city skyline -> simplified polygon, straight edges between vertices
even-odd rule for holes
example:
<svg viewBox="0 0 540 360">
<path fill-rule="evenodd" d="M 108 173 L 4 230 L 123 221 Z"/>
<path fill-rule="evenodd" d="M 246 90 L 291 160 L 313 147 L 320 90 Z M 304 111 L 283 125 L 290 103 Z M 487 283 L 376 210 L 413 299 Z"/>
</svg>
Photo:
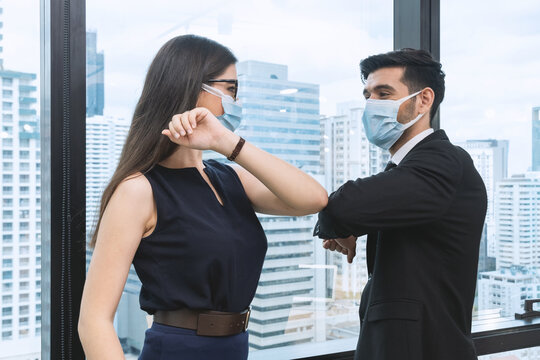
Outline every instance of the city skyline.
<svg viewBox="0 0 540 360">
<path fill-rule="evenodd" d="M 197 3 L 183 7 L 179 19 L 174 11 L 162 12 L 163 8 L 175 9 L 175 3 L 164 0 L 159 0 L 160 6 L 149 8 L 133 6 L 129 22 L 124 19 L 125 11 L 103 0 L 96 0 L 87 8 L 88 28 L 101 34 L 98 49 L 110 53 L 105 60 L 107 69 L 105 89 L 107 100 L 106 115 L 130 119 L 150 60 L 160 46 L 169 38 L 182 33 L 197 33 L 220 41 L 231 48 L 241 61 L 253 59 L 289 65 L 291 76 L 301 81 L 321 83 L 321 113 L 328 116 L 334 115 L 335 104 L 348 100 L 362 100 L 358 62 L 370 54 L 392 50 L 392 1 L 383 1 L 375 6 L 366 2 L 342 1 L 350 11 L 340 13 L 336 9 L 310 8 L 298 21 L 298 28 L 307 27 L 304 39 L 317 39 L 318 32 L 311 31 L 327 13 L 343 14 L 345 24 L 349 27 L 342 30 L 358 41 L 347 47 L 346 56 L 336 56 L 344 48 L 340 39 L 334 39 L 335 50 L 311 57 L 315 60 L 323 55 L 324 60 L 317 60 L 316 67 L 305 63 L 302 56 L 294 57 L 300 50 L 319 47 L 320 41 L 303 42 L 287 51 L 271 51 L 281 48 L 253 39 L 260 35 L 265 40 L 273 40 L 269 33 L 276 31 L 276 27 L 247 32 L 241 28 L 249 25 L 248 15 L 259 16 L 258 9 L 244 6 L 240 1 L 225 2 L 215 1 L 204 9 Z M 503 3 L 496 3 L 488 9 L 484 21 L 476 25 L 475 40 L 480 34 L 486 38 L 478 41 L 488 50 L 477 50 L 465 27 L 453 27 L 452 32 L 441 31 L 441 60 L 446 73 L 447 89 L 441 112 L 441 123 L 453 142 L 464 141 L 471 138 L 480 139 L 498 138 L 502 131 L 510 142 L 509 175 L 527 171 L 531 166 L 530 112 L 532 107 L 540 106 L 540 88 L 534 84 L 540 83 L 540 75 L 536 70 L 540 57 L 528 55 L 508 58 L 505 48 L 494 45 L 502 37 L 513 46 L 512 54 L 530 54 L 527 45 L 540 40 L 540 31 L 531 20 L 540 16 L 540 3 L 527 0 L 502 11 Z M 22 0 L 18 2 L 4 2 L 5 13 L 14 14 L 4 18 L 6 35 L 3 42 L 6 67 L 16 64 L 20 71 L 39 73 L 39 22 L 15 21 L 18 17 L 39 19 L 38 0 Z M 441 29 L 451 26 L 449 22 L 457 19 L 464 23 L 478 13 L 477 5 L 467 3 L 467 12 L 443 2 L 441 6 Z M 503 78 L 496 74 L 507 68 L 520 69 L 512 72 L 512 82 L 520 84 L 520 92 L 507 95 Z M 272 15 L 285 11 L 290 4 L 264 1 L 265 10 Z M 487 71 L 477 72 L 475 68 L 483 65 L 485 55 L 492 53 L 489 59 L 496 59 Z M 478 89 L 472 93 L 466 79 L 478 85 Z M 469 47 L 467 59 L 461 57 L 464 45 Z M 280 57 L 282 53 L 288 53 L 290 61 L 280 61 Z M 492 30 L 490 21 L 496 21 L 501 25 Z M 328 34 L 319 38 L 327 42 Z M 470 61 L 471 66 L 464 65 L 464 61 Z M 118 33 L 118 23 L 123 30 Z M 260 55 L 254 53 L 262 49 Z"/>
</svg>

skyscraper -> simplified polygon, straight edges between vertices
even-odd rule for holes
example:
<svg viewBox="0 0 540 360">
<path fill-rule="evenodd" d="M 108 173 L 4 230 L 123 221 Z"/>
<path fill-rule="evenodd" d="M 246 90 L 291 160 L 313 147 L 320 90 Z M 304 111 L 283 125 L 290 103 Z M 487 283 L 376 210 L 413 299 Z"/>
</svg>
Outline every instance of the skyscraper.
<svg viewBox="0 0 540 360">
<path fill-rule="evenodd" d="M 2 218 L 1 244 L 0 253 L 2 278 L 0 291 L 1 319 L 2 326 L 0 344 L 4 358 L 15 358 L 22 356 L 40 357 L 41 313 L 41 209 L 40 197 L 41 189 L 40 153 L 39 123 L 36 108 L 37 102 L 35 80 L 36 74 L 4 70 L 0 70 L 2 111 L 1 112 L 1 150 L 2 202 L 1 206 Z"/>
<path fill-rule="evenodd" d="M 540 107 L 533 107 L 532 110 L 532 167 L 532 171 L 540 171 Z"/>
<path fill-rule="evenodd" d="M 86 35 L 86 111 L 87 117 L 92 117 L 96 115 L 103 115 L 104 103 L 104 56 L 103 52 L 97 52 L 97 32 L 87 32 Z"/>
<path fill-rule="evenodd" d="M 86 137 L 87 141 L 86 150 L 86 216 L 87 236 L 90 237 L 94 229 L 97 218 L 102 194 L 105 187 L 116 169 L 118 162 L 130 125 L 129 121 L 106 116 L 87 117 L 86 126 Z M 139 307 L 139 295 L 141 284 L 132 266 L 119 304 L 114 324 L 121 343 L 126 353 L 138 353 L 142 348 L 146 326 L 145 315 Z M 87 265 L 91 258 L 90 248 L 87 253 Z"/>
<path fill-rule="evenodd" d="M 524 299 L 534 299 L 540 297 L 540 278 L 536 271 L 520 266 L 513 266 L 509 268 L 502 268 L 496 271 L 484 272 L 479 275 L 478 286 L 477 284 L 480 309 L 491 309 L 496 308 L 501 309 L 501 316 L 506 317 L 514 316 L 515 313 L 520 313 L 524 311 Z"/>
<path fill-rule="evenodd" d="M 347 181 L 369 176 L 383 171 L 390 157 L 390 153 L 370 143 L 366 136 L 362 121 L 363 108 L 361 103 L 352 101 L 338 104 L 336 116 L 325 117 L 321 119 L 321 129 L 322 133 L 321 146 L 321 164 L 329 192 L 334 191 Z"/>
<path fill-rule="evenodd" d="M 460 146 L 468 152 L 473 160 L 475 167 L 484 181 L 488 197 L 488 206 L 485 223 L 486 224 L 482 238 L 487 244 L 482 245 L 487 247 L 487 257 L 496 257 L 496 250 L 494 214 L 494 209 L 495 187 L 498 182 L 508 177 L 508 154 L 509 144 L 508 140 L 501 140 L 487 139 L 485 140 L 468 140 L 465 142 L 455 144 Z M 491 259 L 486 258 L 487 263 L 482 264 L 492 263 Z M 495 270 L 494 269 L 484 269 L 486 270 Z"/>
<path fill-rule="evenodd" d="M 2 45 L 3 35 L 0 31 L 0 70 L 3 70 L 3 47 Z M 4 8 L 0 7 L 0 29 L 4 28 L 3 27 L 2 14 L 3 16 L 3 9 Z"/>
<path fill-rule="evenodd" d="M 531 172 L 525 174 L 515 175 L 508 179 L 503 180 L 497 183 L 495 197 L 495 213 L 497 252 L 497 268 L 509 268 L 513 266 L 522 266 L 532 269 L 538 269 L 540 265 L 540 244 L 537 240 L 540 236 L 540 173 Z"/>
<path fill-rule="evenodd" d="M 258 288 L 252 304 L 252 311 L 250 323 L 250 347 L 254 349 L 263 349 L 313 341 L 316 337 L 315 300 L 316 295 L 314 262 L 315 252 L 314 246 L 321 247 L 320 241 L 314 244 L 312 230 L 316 220 L 316 216 L 297 217 L 258 215 L 268 238 L 268 250 Z M 255 61 L 238 62 L 237 68 L 240 87 L 239 96 L 243 104 L 243 121 L 238 133 L 257 146 L 291 163 L 308 173 L 317 174 L 320 170 L 320 130 L 319 107 L 319 85 L 289 81 L 287 66 Z M 205 157 L 216 157 L 214 153 L 206 153 Z"/>
<path fill-rule="evenodd" d="M 363 108 L 361 102 L 354 101 L 337 104 L 337 116 L 325 117 L 321 119 L 321 162 L 328 193 L 336 190 L 347 181 L 365 177 L 378 173 L 383 170 L 390 157 L 389 152 L 381 149 L 370 143 L 366 136 L 362 121 Z M 346 257 L 340 253 L 326 252 L 326 264 L 336 267 L 336 279 L 331 278 L 334 274 L 328 272 L 327 287 L 327 296 L 335 299 L 326 314 L 327 334 L 329 339 L 354 336 L 355 332 L 359 331 L 357 319 L 357 302 L 368 278 L 365 256 L 366 235 L 357 239 L 357 255 L 354 264 L 348 264 Z"/>
<path fill-rule="evenodd" d="M 86 118 L 86 137 L 87 141 L 86 150 L 86 202 L 87 206 L 86 217 L 87 234 L 90 235 L 96 219 L 99 208 L 102 193 L 116 168 L 123 145 L 129 129 L 129 122 L 124 120 L 111 117 L 96 116 Z"/>
</svg>

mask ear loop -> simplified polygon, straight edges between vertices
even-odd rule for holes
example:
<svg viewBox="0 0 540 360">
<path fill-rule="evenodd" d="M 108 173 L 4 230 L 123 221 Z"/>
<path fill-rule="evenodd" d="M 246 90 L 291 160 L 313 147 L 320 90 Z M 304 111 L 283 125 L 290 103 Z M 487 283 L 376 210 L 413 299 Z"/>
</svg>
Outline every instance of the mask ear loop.
<svg viewBox="0 0 540 360">
<path fill-rule="evenodd" d="M 406 101 L 421 93 L 424 90 L 421 90 L 409 95 L 399 100 L 396 101 L 398 101 L 400 105 Z"/>
<path fill-rule="evenodd" d="M 403 124 L 403 130 L 405 130 L 411 127 L 422 118 L 425 114 L 426 113 L 421 113 L 423 114 L 420 114 L 414 119 L 405 124 Z M 400 105 L 406 101 L 421 93 L 424 90 L 421 90 L 404 98 L 400 100 Z"/>
</svg>

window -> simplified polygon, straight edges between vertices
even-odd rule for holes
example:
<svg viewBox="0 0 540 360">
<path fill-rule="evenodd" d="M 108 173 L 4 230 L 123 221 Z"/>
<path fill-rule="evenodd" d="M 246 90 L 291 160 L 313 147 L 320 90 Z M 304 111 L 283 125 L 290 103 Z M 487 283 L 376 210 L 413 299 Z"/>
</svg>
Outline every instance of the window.
<svg viewBox="0 0 540 360">
<path fill-rule="evenodd" d="M 451 1 L 441 1 L 441 59 L 446 75 L 446 95 L 441 107 L 441 126 L 453 141 L 468 151 L 486 186 L 488 197 L 488 210 L 480 247 L 477 289 L 474 311 L 474 323 L 483 323 L 487 317 L 495 324 L 497 320 L 513 319 L 515 313 L 522 313 L 525 299 L 540 297 L 540 292 L 528 288 L 540 284 L 536 271 L 540 265 L 539 256 L 532 256 L 540 251 L 540 244 L 536 240 L 540 235 L 538 208 L 539 195 L 540 145 L 540 89 L 533 84 L 540 82 L 540 75 L 537 64 L 527 56 L 518 56 L 536 48 L 537 29 L 527 24 L 535 24 L 540 7 L 538 3 L 531 3 L 526 6 L 514 6 L 510 3 L 493 2 L 488 6 L 482 6 L 482 16 L 476 12 L 480 7 L 464 0 Z M 520 70 L 512 75 L 512 86 L 520 89 L 520 96 L 508 96 L 499 91 L 482 91 L 495 86 L 496 81 L 493 76 L 508 67 Z M 523 349 L 503 354 L 489 355 L 489 359 L 507 358 L 538 359 L 538 349 Z M 474 20 L 475 32 L 467 32 L 462 25 Z M 461 91 L 468 84 L 475 84 L 466 95 Z M 508 123 L 508 117 L 522 121 Z M 495 46 L 502 41 L 510 46 Z M 474 71 L 480 63 L 483 71 Z M 463 119 L 468 119 L 467 126 L 463 127 Z M 467 53 L 467 61 L 462 57 Z M 532 139 L 532 143 L 523 139 Z"/>
<path fill-rule="evenodd" d="M 356 137 L 350 137 L 351 125 L 343 122 L 339 135 L 342 140 L 330 152 L 343 154 L 341 172 L 321 167 L 321 148 L 325 147 L 321 134 L 322 117 L 328 123 L 339 122 L 338 115 L 343 112 L 348 120 L 357 116 L 362 86 L 359 76 L 358 61 L 367 55 L 393 50 L 392 30 L 393 16 L 392 1 L 384 0 L 368 6 L 366 1 L 336 3 L 284 2 L 258 2 L 240 1 L 230 7 L 231 13 L 197 17 L 191 23 L 188 31 L 217 40 L 230 48 L 238 58 L 239 96 L 244 102 L 244 125 L 237 131 L 248 140 L 316 176 L 322 176 L 327 170 L 334 177 L 359 177 L 361 172 L 344 172 L 360 156 L 369 157 L 374 148 L 361 139 L 360 127 Z M 320 242 L 311 235 L 317 216 L 284 217 L 278 226 L 266 220 L 274 217 L 259 215 L 269 242 L 269 250 L 257 294 L 252 304 L 254 310 L 251 316 L 253 327 L 250 336 L 250 348 L 255 352 L 282 346 L 285 355 L 287 348 L 302 343 L 331 342 L 337 338 L 349 338 L 353 347 L 359 331 L 357 300 L 367 279 L 364 263 L 359 260 L 351 268 L 341 256 L 323 256 L 315 262 Z M 116 164 L 129 125 L 119 122 L 103 122 L 98 115 L 102 112 L 104 103 L 117 109 L 117 118 L 130 119 L 137 94 L 128 101 L 112 97 L 113 93 L 100 90 L 112 75 L 113 62 L 100 63 L 104 57 L 110 59 L 117 51 L 109 42 L 113 34 L 112 24 L 126 16 L 126 10 L 109 9 L 110 25 L 102 21 L 100 6 L 87 2 L 87 24 L 92 30 L 87 33 L 87 59 L 93 62 L 87 66 L 87 164 L 96 164 L 87 168 L 87 200 L 87 219 L 93 219 L 102 188 L 114 170 L 110 163 Z M 146 52 L 140 58 L 140 65 L 124 71 L 122 76 L 132 79 L 131 87 L 141 89 L 149 63 L 163 42 L 185 31 L 156 32 L 149 24 L 166 21 L 161 16 L 144 16 L 138 23 L 146 27 L 145 33 L 155 33 L 160 38 L 159 43 L 138 43 Z M 140 311 L 128 312 L 118 311 L 117 322 L 129 328 L 145 317 Z M 203 5 L 169 1 L 168 5 L 172 13 L 179 11 L 197 14 L 205 9 Z M 137 302 L 138 280 L 131 272 L 123 297 Z M 365 165 L 363 170 L 370 174 L 381 169 L 385 155 L 375 150 L 374 166 Z M 142 344 L 142 339 L 128 334 L 132 352 L 136 355 Z M 320 311 L 318 301 L 329 301 L 333 298 L 337 304 Z M 103 134 L 115 134 L 116 146 L 106 140 Z M 275 271 L 276 264 L 290 267 L 288 271 Z M 347 146 L 344 139 L 358 143 L 357 147 Z M 356 104 L 340 105 L 340 102 L 357 100 Z M 91 229 L 92 221 L 87 221 L 87 234 Z M 327 280 L 346 278 L 341 283 Z M 289 305 L 278 311 L 274 306 Z M 297 319 L 299 313 L 305 314 L 301 321 Z M 329 190 L 334 190 L 334 184 L 328 184 Z M 129 49 L 134 56 L 139 50 Z M 366 149 L 361 153 L 362 140 Z M 207 158 L 216 154 L 206 153 Z M 171 24 L 179 23 L 171 18 Z"/>
<path fill-rule="evenodd" d="M 2 218 L 5 220 L 12 219 L 13 217 L 13 211 L 11 210 L 3 210 L 2 213 Z M 6 240 L 5 238 L 4 240 Z"/>
<path fill-rule="evenodd" d="M 12 320 L 10 319 L 5 319 L 3 320 L 2 321 L 2 329 L 11 328 L 12 324 Z"/>
<path fill-rule="evenodd" d="M 11 271 L 3 271 L 2 274 L 2 280 L 9 280 L 13 279 L 13 272 Z"/>
<path fill-rule="evenodd" d="M 19 266 L 24 267 L 30 266 L 29 265 L 29 258 L 19 258 Z"/>
<path fill-rule="evenodd" d="M 28 151 L 20 151 L 19 154 L 21 160 L 28 160 L 30 156 L 30 152 Z"/>
<path fill-rule="evenodd" d="M 11 316 L 12 314 L 12 307 L 3 307 L 2 310 L 2 316 Z"/>
<path fill-rule="evenodd" d="M 19 315 L 28 315 L 29 313 L 29 306 L 27 305 L 23 305 L 25 306 L 19 306 Z"/>
<path fill-rule="evenodd" d="M 348 100 L 347 94 L 357 91 L 358 83 L 358 73 L 354 80 L 343 64 L 353 63 L 356 71 L 358 60 L 371 53 L 387 51 L 391 48 L 392 15 L 391 1 L 373 2 L 362 0 L 352 2 L 318 3 L 314 6 L 310 3 L 299 1 L 279 1 L 263 2 L 266 11 L 256 11 L 254 5 L 245 1 L 228 3 L 226 6 L 202 13 L 200 3 L 184 2 L 180 5 L 174 2 L 167 3 L 169 11 L 156 14 L 149 8 L 139 22 L 136 18 L 137 11 L 129 17 L 134 18 L 138 28 L 132 32 L 126 29 L 129 33 L 145 33 L 142 37 L 137 37 L 141 44 L 127 49 L 121 49 L 123 45 L 116 40 L 116 45 L 113 40 L 118 38 L 111 35 L 115 30 L 122 19 L 120 13 L 131 12 L 123 8 L 117 11 L 112 4 L 107 3 L 108 16 L 104 18 L 102 10 L 105 5 L 101 4 L 102 0 L 97 0 L 86 5 L 87 25 L 97 32 L 97 39 L 95 52 L 92 46 L 92 41 L 86 41 L 90 46 L 91 59 L 99 59 L 102 50 L 110 61 L 104 69 L 93 73 L 89 70 L 89 87 L 91 91 L 87 91 L 87 109 L 88 119 L 99 115 L 98 111 L 102 108 L 100 100 L 107 95 L 107 103 L 112 112 L 114 117 L 119 118 L 132 111 L 133 97 L 131 93 L 121 91 L 122 85 L 118 85 L 117 78 L 126 79 L 130 89 L 137 89 L 142 80 L 135 77 L 143 75 L 149 60 L 140 60 L 136 55 L 143 53 L 148 57 L 153 55 L 157 46 L 168 37 L 183 33 L 192 32 L 216 38 L 232 48 L 241 61 L 250 58 L 266 60 L 267 62 L 288 65 L 290 79 L 312 83 L 310 72 L 323 75 L 317 82 L 320 86 L 318 96 L 318 115 L 325 115 L 326 120 L 336 114 L 336 103 L 340 100 Z M 474 8 L 479 4 L 465 3 L 461 0 L 456 3 L 444 0 L 441 4 L 443 22 L 441 28 L 441 36 L 446 36 L 445 43 L 452 43 L 454 49 L 463 44 L 464 51 L 469 57 L 469 50 L 473 53 L 484 50 L 484 54 L 490 54 L 494 47 L 507 49 L 508 54 L 503 54 L 502 58 L 520 57 L 525 58 L 536 58 L 534 51 L 535 46 L 529 46 L 525 52 L 515 51 L 519 44 L 536 40 L 535 34 L 527 34 L 527 32 L 536 29 L 534 19 L 538 19 L 538 11 L 534 6 L 536 1 L 530 1 L 515 7 L 520 15 L 499 6 L 510 6 L 501 2 L 492 8 L 484 5 L 481 9 Z M 483 129 L 490 128 L 494 112 L 499 116 L 506 116 L 508 124 L 519 122 L 521 127 L 530 120 L 530 111 L 516 112 L 497 109 L 493 111 L 487 111 L 479 106 L 468 110 L 465 103 L 480 97 L 476 96 L 467 98 L 465 92 L 454 89 L 461 89 L 460 85 L 468 83 L 461 80 L 452 72 L 454 79 L 450 78 L 450 68 L 466 69 L 470 62 L 462 58 L 462 64 L 446 66 L 445 59 L 451 52 L 451 48 L 445 49 L 443 44 L 443 64 L 447 70 L 448 75 L 448 98 L 445 102 L 448 106 L 442 113 L 443 126 L 454 139 L 466 140 L 467 131 L 464 126 L 456 126 L 459 120 L 468 125 L 475 121 L 474 127 L 480 127 L 479 123 L 483 123 Z M 496 31 L 477 31 L 481 34 L 476 34 L 476 26 L 470 37 L 463 36 L 461 32 L 453 32 L 456 27 L 467 28 L 466 24 L 475 24 L 479 22 L 482 30 L 483 22 L 491 21 L 498 24 L 492 28 L 510 28 L 511 32 L 522 31 L 524 36 L 518 41 L 508 41 L 504 34 L 495 45 L 483 42 L 484 37 L 497 37 Z M 531 74 L 530 83 L 537 84 L 537 79 L 532 75 L 536 72 L 525 67 L 516 69 L 506 66 L 496 73 L 503 75 L 493 76 L 493 84 L 478 86 L 489 90 L 486 94 L 482 94 L 482 100 L 492 98 L 493 89 L 500 88 L 501 80 L 510 69 L 510 73 L 521 72 Z M 342 152 L 335 157 L 341 161 L 350 161 L 347 152 L 354 153 L 355 149 L 350 143 L 345 146 L 339 145 L 331 148 L 322 140 L 311 140 L 321 144 L 320 154 L 321 158 L 319 162 L 320 166 L 334 152 Z M 323 277 L 330 279 L 336 279 L 335 275 L 339 275 L 339 280 L 347 279 L 344 275 L 347 268 L 338 262 L 340 258 L 335 257 L 321 262 L 310 261 L 312 264 L 325 265 L 336 265 L 335 274 L 333 269 L 311 269 L 305 272 L 311 272 L 315 278 L 321 278 L 321 274 L 316 274 L 319 270 L 326 273 Z M 119 72 L 113 73 L 111 69 L 115 66 L 112 59 L 119 51 L 128 52 L 132 61 L 129 69 L 123 69 Z M 20 79 L 1 77 L 2 89 L 18 89 L 25 94 L 32 91 L 33 84 L 21 85 Z M 2 340 L 28 336 L 40 337 L 41 327 L 32 328 L 27 333 L 8 330 L 2 332 Z M 380 163 L 378 155 L 370 158 L 359 173 L 363 176 L 367 176 L 378 169 Z M 521 360 L 538 358 L 538 354 L 534 353 L 535 349 L 521 349 L 532 351 L 507 354 L 496 354 L 493 358 L 513 356 Z M 273 331 L 264 331 L 253 337 L 252 342 L 259 341 L 257 345 L 263 348 L 266 344 L 261 342 L 277 337 Z M 271 251 L 287 245 L 277 245 L 285 241 L 273 241 L 278 236 L 298 236 L 298 232 L 268 232 L 273 238 Z M 263 274 L 276 274 L 287 271 L 298 271 L 298 267 L 288 265 L 281 267 L 265 267 Z M 527 141 L 522 141 L 521 145 L 510 147 L 510 158 L 513 152 L 525 154 L 520 161 L 527 162 L 530 152 L 522 150 L 527 146 Z M 346 162 L 339 173 L 336 171 L 334 184 L 340 184 L 343 178 L 354 177 L 354 173 L 348 173 Z M 346 287 L 342 284 L 328 289 L 325 284 L 325 297 L 333 295 L 343 296 L 338 292 Z M 300 69 L 294 65 L 294 57 L 303 50 L 305 59 L 309 59 Z M 326 52 L 340 55 L 327 59 L 319 50 L 314 56 L 310 56 L 310 49 L 317 49 L 322 46 Z M 107 85 L 114 91 L 103 92 L 104 84 L 99 77 L 106 72 L 110 72 L 117 77 L 107 75 L 101 78 L 111 82 Z M 292 331 L 282 335 L 291 336 L 297 334 L 303 335 L 315 328 L 309 326 L 299 332 Z M 96 165 L 96 171 L 108 172 L 109 168 L 96 161 L 86 163 Z M 286 355 L 284 357 L 293 353 L 289 350 L 297 345 L 280 343 L 282 349 Z M 126 343 L 133 347 L 127 351 L 136 353 L 139 345 L 132 339 L 127 339 Z M 331 334 L 331 336 L 347 336 L 351 341 L 351 349 L 355 346 L 354 341 L 356 334 Z M 344 300 L 354 301 L 358 299 L 355 287 L 350 298 L 336 298 L 338 302 Z M 31 14 L 24 13 L 18 20 L 22 22 L 26 20 L 36 23 L 36 18 L 31 19 Z M 452 111 L 461 111 L 467 115 L 460 118 L 447 116 Z M 534 104 L 539 98 L 534 91 L 527 89 L 532 100 L 528 104 Z M 283 106 L 277 115 L 284 116 L 291 110 L 292 106 Z M 340 46 L 336 39 L 345 38 L 342 34 L 348 34 L 347 38 L 348 42 L 347 46 Z M 357 150 L 367 153 L 371 150 L 369 144 L 361 144 Z M 181 22 L 178 18 L 179 11 L 174 10 L 181 10 L 181 15 L 185 14 L 189 21 Z M 511 239 L 514 233 L 501 234 L 500 242 L 503 246 L 503 235 L 508 236 L 504 239 Z M 506 22 L 517 18 L 520 22 L 519 27 Z M 266 28 L 270 31 L 270 36 L 259 36 Z M 464 99 L 463 103 L 458 103 L 456 99 L 458 92 Z M 9 36 L 9 23 L 6 19 L 5 36 Z M 129 277 L 128 284 L 136 285 L 136 279 Z M 361 279 L 358 284 L 349 284 L 361 289 L 363 284 Z M 324 319 L 332 316 L 332 310 L 325 312 Z M 276 284 L 267 279 L 265 286 L 275 286 Z M 324 347 L 326 348 L 337 341 L 328 340 Z M 363 45 L 359 51 L 354 45 L 355 41 Z M 325 73 L 325 68 L 331 68 L 334 75 Z M 40 200 L 32 198 L 31 203 L 40 205 Z M 490 254 L 497 253 L 500 249 L 488 249 Z M 518 98 L 518 94 L 513 95 L 509 92 L 507 98 Z M 144 37 L 155 39 L 147 45 Z M 295 318 L 287 316 L 287 321 L 294 323 Z M 323 333 L 320 337 L 327 341 L 328 334 Z M 297 34 L 303 35 L 300 40 L 294 41 Z M 354 306 L 346 306 L 346 315 Z M 351 312 L 350 316 L 357 322 L 357 316 Z M 44 240 L 46 254 L 47 252 L 47 236 Z M 464 16 L 460 20 L 458 13 L 465 12 Z M 473 43 L 472 49 L 468 49 L 467 43 Z M 340 132 L 339 136 L 345 136 L 347 131 Z M 513 209 L 507 209 L 511 218 Z M 492 229 L 488 229 L 485 234 L 489 236 Z M 403 16 L 397 13 L 398 19 L 403 20 Z M 39 56 L 26 56 L 26 58 L 39 58 Z M 305 343 L 306 347 L 313 347 L 311 343 Z M 95 141 L 100 144 L 106 144 L 106 141 Z M 296 161 L 299 157 L 291 157 L 290 160 Z M 35 169 L 40 170 L 40 164 L 36 164 Z M 133 318 L 138 315 L 142 318 L 143 314 L 133 314 Z M 270 75 L 277 79 L 278 75 L 274 73 Z M 110 96 L 113 92 L 122 96 Z M 496 135 L 508 133 L 502 130 Z M 486 166 L 490 171 L 495 169 L 491 166 Z M 316 42 L 314 46 L 310 46 L 310 41 Z M 353 327 L 352 332 L 358 331 L 357 327 Z M 261 22 L 260 14 L 264 14 L 264 18 Z M 255 37 L 256 41 L 250 40 L 250 36 Z M 256 322 L 258 316 L 255 316 L 252 323 Z M 284 149 L 276 149 L 277 154 Z M 34 168 L 32 160 L 29 168 Z M 340 323 L 338 329 L 345 328 Z M 266 350 L 253 350 L 262 353 Z M 20 41 L 22 45 L 30 42 Z M 524 132 L 516 130 L 513 134 Z M 419 1 L 410 1 L 411 5 Z M 306 22 L 306 26 L 301 26 L 302 22 Z M 306 239 L 301 239 L 293 241 L 306 241 Z M 366 259 L 359 259 L 359 264 Z M 31 236 L 32 241 L 38 237 Z M 316 16 L 322 12 L 324 16 Z M 11 15 L 3 18 L 11 19 Z M 165 33 L 165 29 L 173 29 Z M 351 46 L 351 38 L 355 40 Z M 261 104 L 253 104 L 260 108 Z M 264 138 L 256 141 L 264 142 Z M 310 238 L 309 243 L 315 244 Z M 531 18 L 532 22 L 524 20 Z M 246 97 L 249 91 L 244 91 Z M 14 120 L 18 121 L 16 113 Z M 247 80 L 243 85 L 248 86 Z M 47 199 L 45 195 L 44 200 L 47 204 Z M 136 50 L 140 46 L 142 51 Z M 458 57 L 454 53 L 454 60 Z M 491 265 L 487 259 L 487 266 Z M 36 320 L 37 326 L 41 323 Z M 334 31 L 338 36 L 333 36 Z M 427 24 L 421 24 L 423 28 Z M 336 49 L 331 48 L 335 44 Z M 510 162 L 512 168 L 514 163 Z M 448 114 L 443 113 L 448 110 Z M 44 334 L 46 339 L 48 334 Z M 450 86 L 453 81 L 454 85 Z"/>
<path fill-rule="evenodd" d="M 3 295 L 2 298 L 2 304 L 5 305 L 7 304 L 11 304 L 13 297 L 12 295 Z"/>
</svg>

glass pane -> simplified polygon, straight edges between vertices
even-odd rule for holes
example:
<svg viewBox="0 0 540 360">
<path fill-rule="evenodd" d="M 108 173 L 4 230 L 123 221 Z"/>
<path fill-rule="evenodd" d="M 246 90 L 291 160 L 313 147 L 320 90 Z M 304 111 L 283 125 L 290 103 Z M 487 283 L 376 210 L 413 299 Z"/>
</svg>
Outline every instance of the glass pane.
<svg viewBox="0 0 540 360">
<path fill-rule="evenodd" d="M 137 0 L 128 8 L 102 0 L 87 2 L 87 157 L 87 185 L 88 225 L 93 222 L 103 186 L 112 174 L 150 63 L 159 48 L 169 39 L 178 35 L 192 33 L 208 37 L 228 46 L 238 58 L 239 96 L 243 103 L 243 122 L 238 132 L 250 142 L 290 162 L 316 177 L 331 192 L 347 180 L 370 175 L 383 169 L 388 156 L 368 143 L 360 122 L 364 103 L 358 61 L 372 54 L 390 51 L 392 47 L 393 1 L 342 0 L 314 5 L 309 1 L 278 1 L 184 2 L 159 0 L 150 8 Z M 323 250 L 320 241 L 311 235 L 317 216 L 295 217 L 258 215 L 268 238 L 268 250 L 256 295 L 253 301 L 250 328 L 250 350 L 257 353 L 281 348 L 278 358 L 289 357 L 293 348 L 300 349 L 297 356 L 306 356 L 315 351 L 328 351 L 334 342 L 337 351 L 347 350 L 337 340 L 350 340 L 345 347 L 354 349 L 359 332 L 358 303 L 367 277 L 365 261 L 365 238 L 359 241 L 358 257 L 353 265 L 346 264 L 346 258 Z M 125 352 L 136 356 L 142 347 L 148 319 L 138 306 L 140 283 L 132 269 L 117 312 L 115 326 Z M 204 159 L 223 157 L 207 152 Z M 313 343 L 323 344 L 325 349 L 314 350 Z"/>
<path fill-rule="evenodd" d="M 540 281 L 537 270 L 540 266 L 540 218 L 537 213 L 540 208 L 540 131 L 540 86 L 540 61 L 532 52 L 540 39 L 538 20 L 540 13 L 540 3 L 536 1 L 525 1 L 515 4 L 499 1 L 490 2 L 490 6 L 459 0 L 441 2 L 441 59 L 447 75 L 447 93 L 441 109 L 441 127 L 448 131 L 450 138 L 469 152 L 486 185 L 488 196 L 488 211 L 481 246 L 475 313 L 478 321 L 488 318 L 513 317 L 516 312 L 522 313 L 525 299 L 540 298 Z M 473 30 L 465 24 L 475 23 Z"/>
<path fill-rule="evenodd" d="M 41 185 L 40 156 L 39 90 L 38 84 L 40 64 L 40 25 L 39 8 L 35 0 L 0 2 L 0 97 L 2 105 L 0 111 L 1 141 L 0 172 L 2 176 L 1 229 L 0 248 L 1 274 L 0 297 L 1 315 L 0 359 L 41 359 L 41 217 L 40 194 Z"/>
<path fill-rule="evenodd" d="M 536 347 L 532 348 L 529 348 L 512 351 L 494 354 L 486 355 L 478 357 L 479 360 L 536 360 L 540 359 L 540 347 Z"/>
</svg>

